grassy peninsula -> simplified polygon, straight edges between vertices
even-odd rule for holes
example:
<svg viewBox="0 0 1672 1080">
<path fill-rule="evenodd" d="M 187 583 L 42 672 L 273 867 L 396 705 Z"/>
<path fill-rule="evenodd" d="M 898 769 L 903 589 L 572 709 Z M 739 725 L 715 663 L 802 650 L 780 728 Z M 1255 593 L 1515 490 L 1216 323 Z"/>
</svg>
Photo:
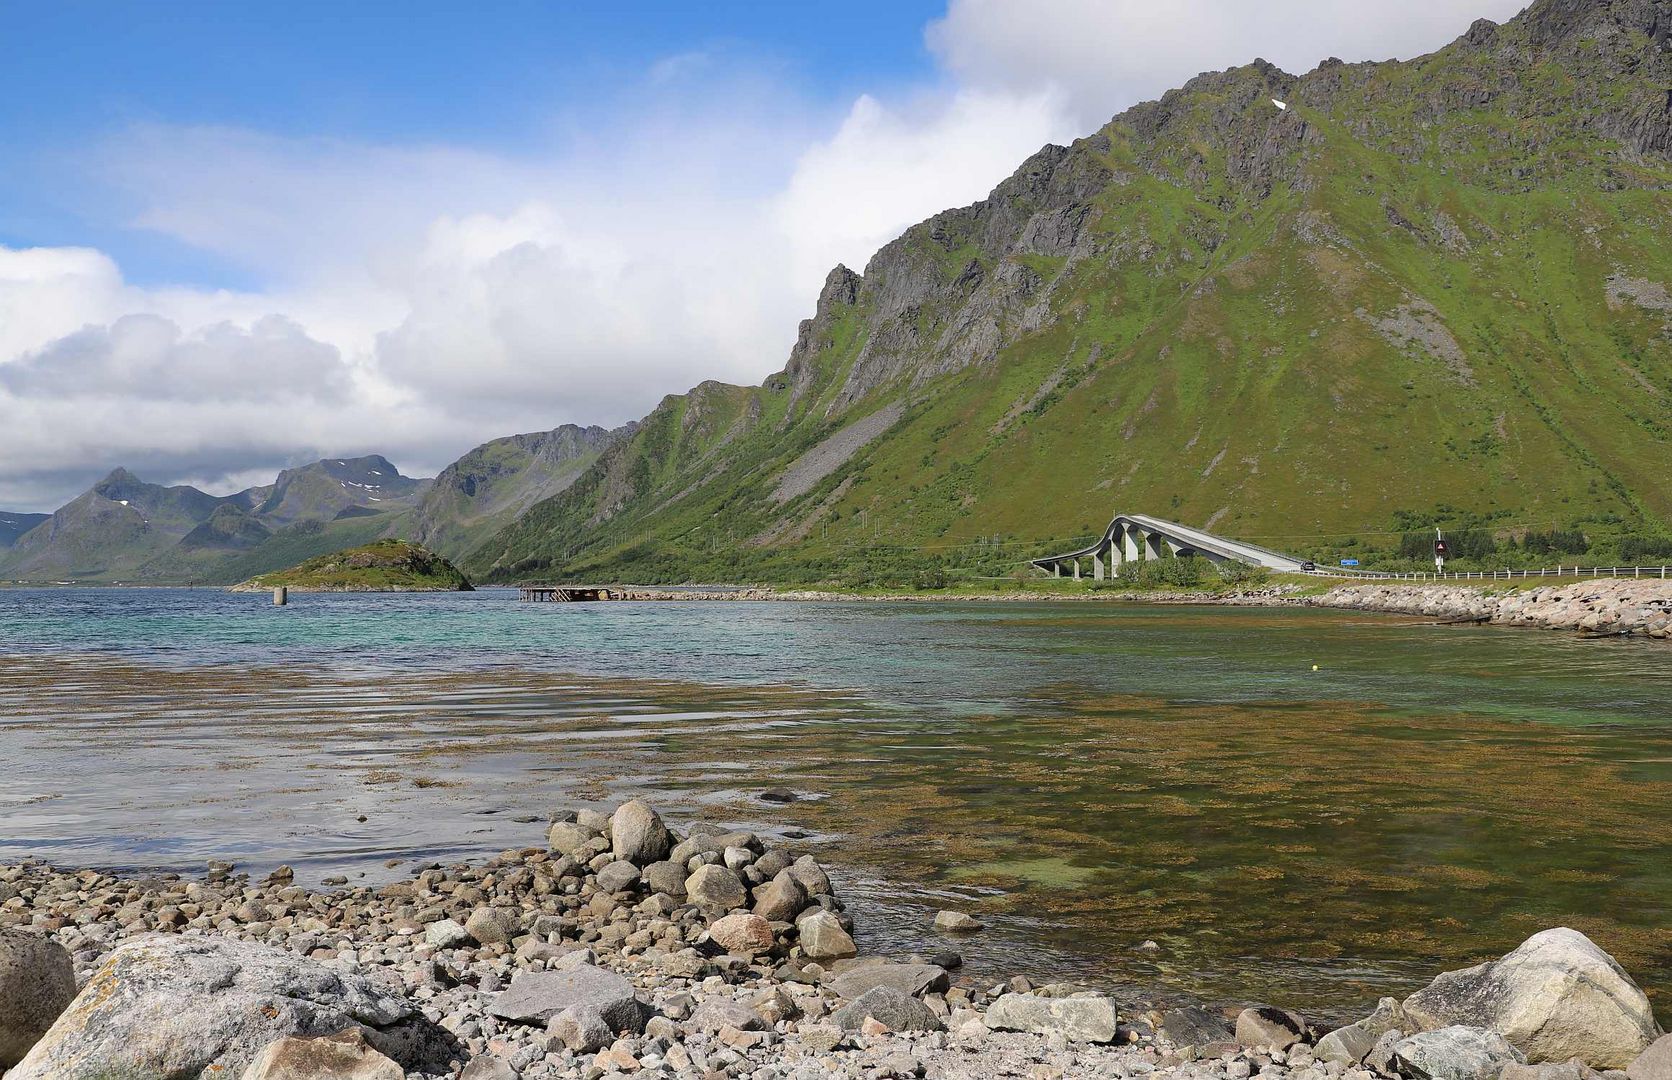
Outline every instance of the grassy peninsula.
<svg viewBox="0 0 1672 1080">
<path fill-rule="evenodd" d="M 470 591 L 473 587 L 467 577 L 445 558 L 419 545 L 397 539 L 382 539 L 371 543 L 310 559 L 288 569 L 251 578 L 234 587 L 234 591 L 257 591 L 284 586 L 296 591 L 387 592 Z"/>
</svg>

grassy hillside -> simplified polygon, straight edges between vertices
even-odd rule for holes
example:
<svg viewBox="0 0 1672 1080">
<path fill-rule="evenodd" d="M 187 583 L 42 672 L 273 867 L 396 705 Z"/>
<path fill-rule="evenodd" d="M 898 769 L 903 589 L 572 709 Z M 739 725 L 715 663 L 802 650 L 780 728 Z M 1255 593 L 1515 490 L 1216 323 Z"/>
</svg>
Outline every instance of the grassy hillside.
<svg viewBox="0 0 1672 1080">
<path fill-rule="evenodd" d="M 610 443 L 631 432 L 629 428 L 609 432 L 602 428 L 565 425 L 551 431 L 505 437 L 480 445 L 443 470 L 421 499 L 412 518 L 410 535 L 418 542 L 450 556 L 460 556 L 504 527 L 532 506 L 565 490 L 593 463 Z"/>
<path fill-rule="evenodd" d="M 284 586 L 299 591 L 369 591 L 376 592 L 471 591 L 471 584 L 460 571 L 444 558 L 420 546 L 396 539 L 381 539 L 368 544 L 310 559 L 290 568 L 256 576 L 235 587 L 239 591 L 249 591 Z"/>
<path fill-rule="evenodd" d="M 710 383 L 668 400 L 570 487 L 470 554 L 466 568 L 497 579 L 558 573 L 586 578 L 819 580 L 883 561 L 902 574 L 954 563 L 992 570 L 1098 530 L 1114 511 L 1151 513 L 1296 550 L 1399 547 L 1400 533 L 1429 523 L 1509 531 L 1560 524 L 1597 534 L 1665 532 L 1672 517 L 1672 327 L 1672 63 L 1657 30 L 1672 23 L 1669 0 L 1539 3 L 1502 28 L 1481 22 L 1446 50 L 1407 63 L 1327 64 L 1299 78 L 1262 63 L 1201 77 L 1066 148 L 1046 147 L 981 204 L 937 215 L 878 252 L 861 276 L 834 270 L 784 372 L 748 389 Z"/>
</svg>

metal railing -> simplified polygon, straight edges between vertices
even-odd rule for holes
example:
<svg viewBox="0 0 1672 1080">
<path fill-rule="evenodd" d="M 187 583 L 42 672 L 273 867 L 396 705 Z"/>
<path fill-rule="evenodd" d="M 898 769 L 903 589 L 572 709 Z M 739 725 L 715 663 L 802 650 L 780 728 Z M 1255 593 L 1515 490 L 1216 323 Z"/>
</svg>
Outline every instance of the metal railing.
<svg viewBox="0 0 1672 1080">
<path fill-rule="evenodd" d="M 1360 570 L 1352 568 L 1315 569 L 1301 572 L 1309 575 L 1325 577 L 1344 577 L 1389 580 L 1421 581 L 1468 580 L 1504 580 L 1549 577 L 1604 578 L 1672 578 L 1672 566 L 1656 566 L 1608 567 L 1565 567 L 1513 570 L 1458 571 L 1441 573 L 1429 572 L 1395 572 Z"/>
</svg>

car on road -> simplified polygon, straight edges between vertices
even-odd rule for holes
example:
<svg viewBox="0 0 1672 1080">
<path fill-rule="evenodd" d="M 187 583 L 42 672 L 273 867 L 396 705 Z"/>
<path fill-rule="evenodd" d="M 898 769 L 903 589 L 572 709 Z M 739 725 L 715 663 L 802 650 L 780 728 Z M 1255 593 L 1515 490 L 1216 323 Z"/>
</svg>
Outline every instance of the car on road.
<svg viewBox="0 0 1672 1080">
<path fill-rule="evenodd" d="M 1302 572 L 1314 572 L 1317 568 L 1315 562 L 1311 561 L 1306 561 L 1302 563 L 1300 568 Z"/>
</svg>

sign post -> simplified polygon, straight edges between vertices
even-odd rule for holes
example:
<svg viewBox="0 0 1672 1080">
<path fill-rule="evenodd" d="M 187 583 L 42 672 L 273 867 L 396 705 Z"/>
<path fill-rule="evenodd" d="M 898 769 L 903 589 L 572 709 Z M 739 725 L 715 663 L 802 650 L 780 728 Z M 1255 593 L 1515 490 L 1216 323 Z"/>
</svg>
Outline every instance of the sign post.
<svg viewBox="0 0 1672 1080">
<path fill-rule="evenodd" d="M 1434 558 L 1437 574 L 1442 574 L 1448 551 L 1447 544 L 1440 529 L 1436 528 L 1436 539 L 1434 543 Z"/>
</svg>

